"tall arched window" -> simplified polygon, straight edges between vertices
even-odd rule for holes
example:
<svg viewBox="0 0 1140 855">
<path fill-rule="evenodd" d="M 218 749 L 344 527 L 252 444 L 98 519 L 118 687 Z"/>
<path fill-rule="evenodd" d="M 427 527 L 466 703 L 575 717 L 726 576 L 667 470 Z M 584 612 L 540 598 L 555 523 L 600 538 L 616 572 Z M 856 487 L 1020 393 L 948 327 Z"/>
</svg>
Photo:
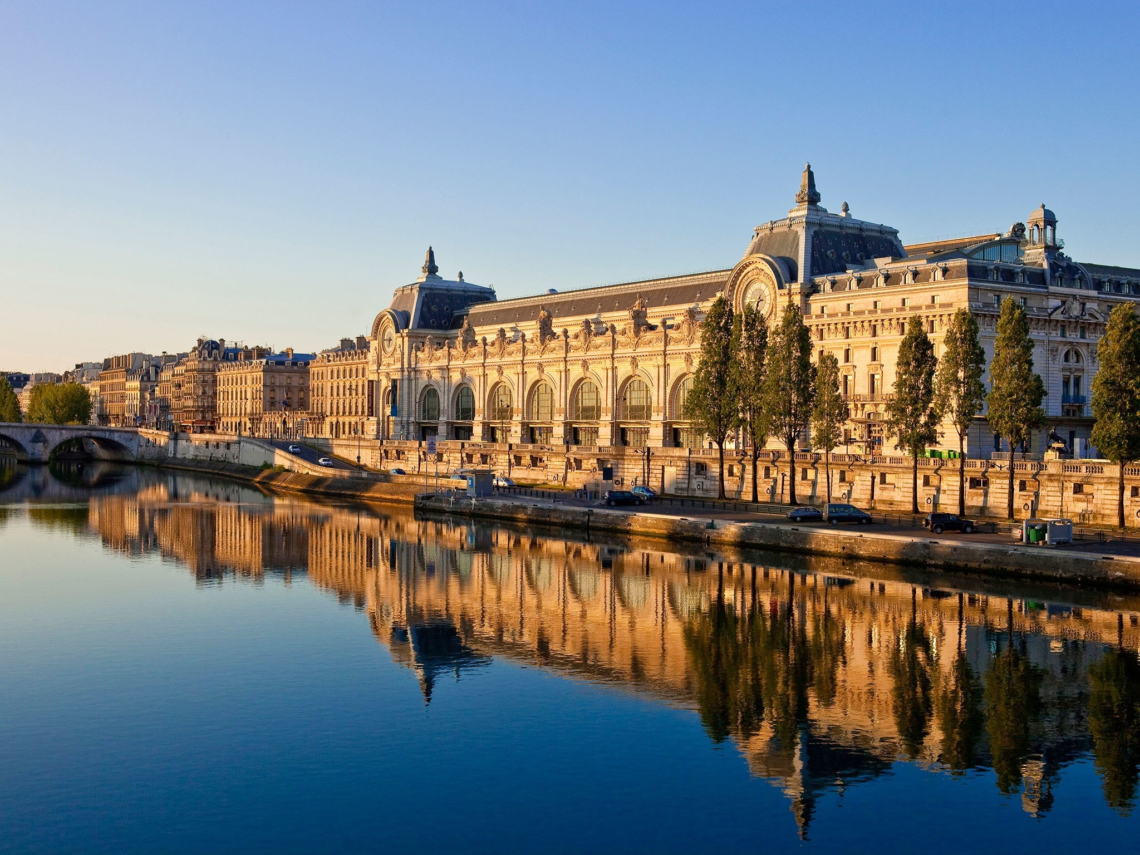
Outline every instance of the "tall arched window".
<svg viewBox="0 0 1140 855">
<path fill-rule="evenodd" d="M 435 388 L 429 387 L 425 392 L 422 399 L 421 408 L 421 421 L 439 421 L 440 405 L 439 395 Z"/>
<path fill-rule="evenodd" d="M 1083 362 L 1083 357 L 1079 350 L 1075 349 L 1067 349 L 1063 356 L 1063 362 L 1069 364 L 1079 364 Z"/>
<path fill-rule="evenodd" d="M 601 404 L 600 395 L 597 385 L 591 381 L 585 380 L 577 387 L 574 398 L 572 411 L 574 419 L 589 421 L 599 420 L 601 416 Z"/>
<path fill-rule="evenodd" d="M 459 390 L 456 397 L 455 414 L 455 419 L 462 421 L 469 421 L 474 419 L 475 407 L 475 401 L 473 392 L 469 386 L 462 386 Z"/>
<path fill-rule="evenodd" d="M 511 421 L 513 403 L 511 390 L 505 383 L 501 383 L 492 390 L 489 402 L 488 417 L 495 421 Z"/>
<path fill-rule="evenodd" d="M 554 397 L 552 387 L 547 382 L 540 382 L 534 389 L 531 396 L 530 415 L 530 421 L 544 422 L 553 420 L 553 405 Z"/>
<path fill-rule="evenodd" d="M 693 387 L 694 379 L 692 375 L 688 375 L 680 381 L 676 389 L 674 397 L 673 418 L 677 420 L 681 420 L 685 419 L 684 411 L 685 403 Z"/>
<path fill-rule="evenodd" d="M 642 421 L 649 420 L 651 412 L 651 399 L 648 386 L 641 378 L 633 378 L 626 386 L 622 396 L 622 405 L 621 410 L 622 418 L 627 420 Z"/>
</svg>

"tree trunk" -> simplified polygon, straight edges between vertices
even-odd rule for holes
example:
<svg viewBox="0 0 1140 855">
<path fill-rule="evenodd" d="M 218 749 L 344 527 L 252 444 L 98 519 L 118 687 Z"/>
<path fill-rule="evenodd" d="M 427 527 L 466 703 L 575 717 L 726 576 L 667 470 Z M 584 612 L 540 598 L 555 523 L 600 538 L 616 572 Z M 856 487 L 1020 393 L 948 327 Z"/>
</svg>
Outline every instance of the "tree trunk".
<svg viewBox="0 0 1140 855">
<path fill-rule="evenodd" d="M 1123 529 L 1125 525 L 1124 494 L 1124 474 L 1125 460 L 1120 460 L 1119 465 L 1118 498 L 1118 525 Z"/>
<path fill-rule="evenodd" d="M 964 443 L 964 437 L 960 432 L 959 437 L 959 475 L 960 483 L 958 509 L 958 513 L 960 517 L 965 517 L 965 497 L 966 493 L 965 472 Z"/>
<path fill-rule="evenodd" d="M 1008 468 L 1007 516 L 1009 520 L 1014 520 L 1014 444 L 1010 439 L 1010 450 Z"/>
<path fill-rule="evenodd" d="M 719 469 L 718 490 L 718 497 L 725 500 L 726 496 L 724 486 L 725 471 L 724 462 L 724 440 L 718 442 Z"/>
<path fill-rule="evenodd" d="M 831 492 L 832 488 L 830 474 L 830 451 L 825 449 L 825 475 L 827 483 L 826 488 L 826 502 L 830 504 L 831 502 Z"/>
<path fill-rule="evenodd" d="M 918 455 L 917 451 L 913 451 L 912 454 L 913 467 L 912 472 L 912 514 L 917 515 L 919 511 L 918 497 L 917 495 Z"/>
<path fill-rule="evenodd" d="M 758 503 L 758 465 L 759 451 L 753 446 L 752 463 L 752 503 Z"/>
<path fill-rule="evenodd" d="M 796 496 L 795 485 L 795 443 L 793 439 L 792 443 L 786 444 L 788 450 L 789 460 L 789 494 L 790 504 L 794 505 L 798 504 Z"/>
</svg>

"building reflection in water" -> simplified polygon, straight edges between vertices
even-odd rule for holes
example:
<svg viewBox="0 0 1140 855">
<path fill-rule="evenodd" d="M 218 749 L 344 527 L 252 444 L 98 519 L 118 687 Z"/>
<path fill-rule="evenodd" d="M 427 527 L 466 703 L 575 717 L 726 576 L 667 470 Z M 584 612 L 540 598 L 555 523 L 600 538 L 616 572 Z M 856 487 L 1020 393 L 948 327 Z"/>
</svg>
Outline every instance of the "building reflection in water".
<svg viewBox="0 0 1140 855">
<path fill-rule="evenodd" d="M 527 663 L 696 710 L 711 741 L 735 744 L 753 774 L 783 789 L 805 837 L 819 799 L 885 773 L 901 760 L 941 774 L 992 776 L 1000 793 L 1019 798 L 1025 811 L 1045 817 L 1052 806 L 1054 785 L 1067 765 L 1091 754 L 1102 781 L 1105 800 L 1123 814 L 1135 805 L 1140 758 L 1140 604 L 1121 598 L 1133 610 L 1079 607 L 841 574 L 838 563 L 808 562 L 791 569 L 701 553 L 670 552 L 647 543 L 574 541 L 477 524 L 418 521 L 410 516 L 268 496 L 250 488 L 181 474 L 145 473 L 127 491 L 92 497 L 77 526 L 129 555 L 156 551 L 190 570 L 199 584 L 300 574 L 367 616 L 377 640 L 418 677 L 426 702 L 441 677 L 483 667 L 497 657 Z"/>
</svg>

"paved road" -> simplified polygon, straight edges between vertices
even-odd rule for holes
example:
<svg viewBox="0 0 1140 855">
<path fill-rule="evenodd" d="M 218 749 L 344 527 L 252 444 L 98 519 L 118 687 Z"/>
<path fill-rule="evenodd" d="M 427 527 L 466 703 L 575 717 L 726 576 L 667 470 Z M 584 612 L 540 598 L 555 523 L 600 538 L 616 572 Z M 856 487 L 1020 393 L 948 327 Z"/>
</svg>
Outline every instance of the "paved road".
<svg viewBox="0 0 1140 855">
<path fill-rule="evenodd" d="M 784 512 L 761 513 L 732 509 L 712 509 L 699 506 L 681 507 L 663 503 L 654 502 L 644 506 L 620 507 L 606 510 L 629 513 L 649 513 L 692 518 L 706 518 L 747 523 L 793 525 L 798 528 L 816 528 L 833 530 L 826 522 L 811 523 L 793 523 L 787 520 Z M 1011 533 L 974 532 L 968 535 L 957 532 L 945 532 L 940 535 L 931 534 L 919 524 L 911 526 L 908 522 L 901 524 L 876 518 L 871 526 L 846 525 L 838 528 L 867 532 L 920 538 L 945 542 L 966 542 L 1016 546 L 1021 545 Z M 1131 541 L 1088 539 L 1075 539 L 1072 545 L 1051 548 L 1108 555 L 1140 557 L 1140 540 Z M 529 496 L 496 491 L 496 498 L 515 500 L 552 501 L 559 505 L 578 507 L 604 507 L 603 503 L 596 500 L 575 499 L 573 493 L 549 492 L 550 499 L 539 499 Z"/>
<path fill-rule="evenodd" d="M 332 461 L 332 465 L 328 467 L 321 467 L 333 470 L 345 470 L 350 471 L 355 470 L 356 467 L 324 451 L 318 451 L 304 444 L 300 441 L 278 440 L 267 440 L 271 445 L 280 450 L 288 453 L 314 466 L 320 465 L 316 462 L 322 457 L 327 457 Z M 299 448 L 299 452 L 289 452 L 288 449 L 291 444 Z"/>
</svg>

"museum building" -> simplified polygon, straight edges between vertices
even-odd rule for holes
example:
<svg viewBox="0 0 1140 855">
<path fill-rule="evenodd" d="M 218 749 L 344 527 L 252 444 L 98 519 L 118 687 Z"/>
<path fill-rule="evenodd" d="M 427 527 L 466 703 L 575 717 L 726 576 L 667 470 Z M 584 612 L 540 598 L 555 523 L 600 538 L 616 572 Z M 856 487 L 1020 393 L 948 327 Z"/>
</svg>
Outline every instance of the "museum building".
<svg viewBox="0 0 1140 855">
<path fill-rule="evenodd" d="M 921 317 L 937 348 L 953 314 L 965 306 L 977 317 L 987 357 L 992 355 L 1000 302 L 1011 295 L 1026 307 L 1033 337 L 1035 368 L 1045 381 L 1047 424 L 1027 451 L 1039 457 L 1046 432 L 1054 429 L 1080 457 L 1093 425 L 1087 396 L 1096 364 L 1096 345 L 1114 304 L 1140 296 L 1140 269 L 1075 262 L 1064 253 L 1055 215 L 1043 205 L 1007 231 L 905 246 L 896 228 L 852 217 L 846 202 L 836 214 L 824 208 L 809 165 L 788 215 L 757 226 L 741 258 L 733 266 L 708 272 L 500 301 L 491 288 L 441 277 L 431 247 L 418 280 L 397 289 L 390 305 L 375 317 L 369 338 L 368 377 L 374 401 L 364 434 L 380 439 L 380 459 L 411 459 L 407 449 L 433 436 L 457 463 L 478 465 L 511 466 L 585 475 L 614 460 L 641 460 L 645 479 L 667 488 L 685 458 L 685 478 L 692 477 L 691 457 L 709 446 L 683 418 L 683 406 L 698 365 L 701 323 L 712 302 L 722 294 L 738 312 L 747 303 L 761 308 L 771 325 L 783 304 L 797 305 L 811 331 L 816 352 L 832 352 L 840 363 L 842 390 L 852 409 L 840 452 L 876 455 L 897 453 L 883 431 L 884 406 L 893 388 L 897 350 L 912 314 Z M 985 458 L 1002 449 L 981 414 L 967 440 L 968 455 Z M 938 447 L 957 448 L 956 434 L 947 424 Z"/>
</svg>

